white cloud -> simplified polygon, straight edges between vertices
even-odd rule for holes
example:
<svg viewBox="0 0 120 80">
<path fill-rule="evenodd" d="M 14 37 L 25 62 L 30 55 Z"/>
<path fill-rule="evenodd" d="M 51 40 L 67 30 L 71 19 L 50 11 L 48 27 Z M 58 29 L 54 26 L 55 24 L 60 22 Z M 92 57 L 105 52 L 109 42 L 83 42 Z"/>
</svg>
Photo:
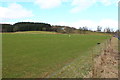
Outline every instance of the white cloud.
<svg viewBox="0 0 120 80">
<path fill-rule="evenodd" d="M 72 13 L 74 13 L 78 12 L 82 10 L 84 10 L 99 2 L 106 6 L 113 5 L 111 4 L 116 4 L 117 5 L 119 0 L 72 0 L 71 4 L 73 7 L 71 10 Z"/>
<path fill-rule="evenodd" d="M 1 2 L 32 2 L 40 6 L 40 8 L 45 9 L 52 8 L 60 6 L 63 2 L 69 2 L 72 4 L 70 5 L 74 7 L 71 9 L 72 14 L 73 13 L 74 13 L 78 12 L 82 10 L 84 10 L 90 7 L 96 3 L 100 2 L 101 3 L 104 5 L 108 6 L 112 4 L 116 4 L 117 5 L 119 0 L 13 0 L 15 1 L 11 0 L 1 0 Z"/>
<path fill-rule="evenodd" d="M 5 20 L 14 19 L 22 18 L 29 17 L 33 16 L 32 11 L 30 11 L 26 9 L 22 6 L 21 5 L 16 3 L 13 3 L 11 4 L 7 7 L 0 7 L 1 12 L 0 13 L 0 18 L 3 20 L 1 21 Z"/>
<path fill-rule="evenodd" d="M 1 2 L 33 2 L 35 0 L 1 0 Z"/>
<path fill-rule="evenodd" d="M 100 2 L 107 6 L 107 5 L 111 5 L 113 3 L 111 2 L 115 0 L 110 1 L 112 0 L 97 0 Z"/>
<path fill-rule="evenodd" d="M 32 18 L 33 19 L 26 19 L 20 21 L 22 22 L 40 22 L 47 23 L 47 21 L 40 20 Z"/>
<path fill-rule="evenodd" d="M 105 27 L 103 28 L 109 27 L 114 29 L 118 29 L 118 21 L 110 19 L 103 19 L 105 20 L 101 20 L 98 25 Z"/>
<path fill-rule="evenodd" d="M 75 7 L 73 8 L 72 8 L 71 12 L 75 13 L 76 12 L 81 11 L 79 10 L 83 10 L 90 7 L 91 6 L 97 1 L 93 0 L 73 0 L 71 4 L 71 5 Z"/>
<path fill-rule="evenodd" d="M 0 24 L 14 24 L 16 22 L 7 22 L 3 21 L 5 22 L 0 22 Z"/>
<path fill-rule="evenodd" d="M 65 2 L 69 0 L 36 0 L 35 3 L 36 4 L 40 6 L 40 8 L 44 9 L 53 8 L 58 6 L 62 4 L 62 2 Z"/>
<path fill-rule="evenodd" d="M 52 24 L 55 25 L 62 25 L 67 26 L 74 27 L 78 29 L 80 28 L 78 27 L 85 27 L 85 26 L 89 28 L 89 29 L 96 30 L 98 25 L 99 26 L 100 26 L 104 29 L 108 27 L 114 29 L 112 30 L 117 30 L 118 28 L 118 22 L 115 20 L 109 19 L 105 19 L 100 21 L 86 20 L 81 20 L 73 22 L 68 23 L 70 22 L 59 22 Z"/>
<path fill-rule="evenodd" d="M 100 2 L 105 5 L 108 6 L 114 4 L 116 4 L 117 5 L 119 1 L 120 0 L 98 0 L 98 2 Z"/>
<path fill-rule="evenodd" d="M 74 22 L 73 21 L 72 26 L 75 26 L 77 28 L 81 27 L 85 27 L 85 26 L 91 29 L 95 29 L 97 25 L 98 24 L 94 21 L 90 20 L 79 20 L 81 21 Z"/>
<path fill-rule="evenodd" d="M 59 22 L 55 23 L 54 21 L 53 25 L 58 25 L 67 26 L 74 27 L 78 29 L 80 28 L 78 27 L 85 27 L 86 26 L 90 28 L 95 29 L 97 25 L 98 24 L 94 21 L 90 20 L 78 20 L 80 21 L 70 22 L 65 22 L 61 21 L 63 22 Z M 52 23 L 51 22 L 51 24 L 52 24 Z"/>
</svg>

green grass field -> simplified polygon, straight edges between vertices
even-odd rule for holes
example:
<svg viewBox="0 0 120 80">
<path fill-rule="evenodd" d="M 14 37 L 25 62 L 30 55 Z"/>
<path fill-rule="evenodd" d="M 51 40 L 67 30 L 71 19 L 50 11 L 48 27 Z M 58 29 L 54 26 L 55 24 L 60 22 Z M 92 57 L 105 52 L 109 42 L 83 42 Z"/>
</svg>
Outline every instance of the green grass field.
<svg viewBox="0 0 120 80">
<path fill-rule="evenodd" d="M 38 78 L 45 77 L 59 70 L 67 64 L 70 63 L 78 57 L 82 59 L 82 56 L 85 56 L 87 62 L 87 58 L 90 57 L 91 54 L 85 53 L 88 51 L 93 47 L 97 45 L 96 43 L 99 42 L 104 42 L 107 38 L 108 40 L 109 36 L 99 35 L 71 35 L 71 37 L 70 37 L 66 34 L 17 34 L 5 33 L 7 34 L 3 34 L 3 45 L 2 43 L 3 57 L 3 78 Z"/>
</svg>

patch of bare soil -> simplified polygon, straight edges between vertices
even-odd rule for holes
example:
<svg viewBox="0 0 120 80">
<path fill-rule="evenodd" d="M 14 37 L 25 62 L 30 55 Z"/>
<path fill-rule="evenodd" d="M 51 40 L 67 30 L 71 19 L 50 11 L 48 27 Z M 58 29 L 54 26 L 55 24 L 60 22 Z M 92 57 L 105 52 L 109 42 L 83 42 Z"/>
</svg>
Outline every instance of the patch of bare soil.
<svg viewBox="0 0 120 80">
<path fill-rule="evenodd" d="M 104 49 L 102 53 L 100 53 L 102 54 L 93 59 L 93 68 L 91 72 L 90 72 L 88 76 L 87 74 L 87 78 L 118 78 L 118 61 L 120 60 L 118 56 L 118 39 L 113 37 L 113 39 L 112 37 L 110 41 L 109 39 L 109 43 L 106 49 Z"/>
</svg>

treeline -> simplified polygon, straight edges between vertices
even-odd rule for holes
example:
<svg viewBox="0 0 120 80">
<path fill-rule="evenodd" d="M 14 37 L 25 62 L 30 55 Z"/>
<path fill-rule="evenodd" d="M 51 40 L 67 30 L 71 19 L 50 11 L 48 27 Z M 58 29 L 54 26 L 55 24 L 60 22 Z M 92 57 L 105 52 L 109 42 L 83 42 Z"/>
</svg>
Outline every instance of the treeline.
<svg viewBox="0 0 120 80">
<path fill-rule="evenodd" d="M 26 22 L 18 22 L 20 23 L 16 23 L 12 25 L 10 24 L 2 24 L 2 32 L 11 32 L 24 31 L 51 31 L 51 25 L 50 24 L 42 23 Z"/>
<path fill-rule="evenodd" d="M 41 23 L 27 22 L 19 22 L 12 25 L 10 24 L 2 24 L 2 32 L 12 32 L 25 31 L 51 31 L 63 33 L 72 33 L 74 29 L 75 31 L 76 28 L 65 26 L 51 25 L 47 23 Z"/>
<path fill-rule="evenodd" d="M 85 34 L 89 31 L 93 32 L 92 30 L 88 29 L 88 27 L 84 26 L 86 27 L 79 27 L 79 29 L 77 29 L 73 27 L 66 26 L 56 25 L 51 25 L 47 23 L 42 23 L 28 22 L 19 22 L 12 25 L 10 24 L 2 24 L 2 30 L 0 30 L 0 31 L 5 32 L 11 32 L 26 31 L 49 31 L 61 33 L 68 33 L 66 34 L 72 33 L 76 33 Z M 96 31 L 93 31 L 96 32 L 100 32 L 111 33 L 115 32 L 113 30 L 109 28 L 109 27 L 104 29 L 104 31 L 102 31 L 102 27 L 98 26 Z"/>
</svg>

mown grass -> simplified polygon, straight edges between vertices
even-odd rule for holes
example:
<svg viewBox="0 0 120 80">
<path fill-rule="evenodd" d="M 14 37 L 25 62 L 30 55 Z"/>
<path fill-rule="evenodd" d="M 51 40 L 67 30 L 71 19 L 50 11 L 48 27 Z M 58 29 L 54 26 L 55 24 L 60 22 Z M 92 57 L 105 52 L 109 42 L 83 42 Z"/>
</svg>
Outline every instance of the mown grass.
<svg viewBox="0 0 120 80">
<path fill-rule="evenodd" d="M 66 64 L 70 63 L 79 56 L 81 56 L 80 58 L 83 59 L 82 56 L 90 57 L 88 56 L 92 54 L 90 53 L 88 54 L 84 52 L 86 52 L 92 47 L 96 46 L 96 43 L 99 42 L 103 42 L 104 40 L 109 38 L 109 36 L 97 35 L 71 35 L 71 37 L 67 36 L 69 35 L 59 34 L 54 35 L 52 34 L 3 34 L 3 42 L 2 46 L 3 50 L 3 78 L 36 78 L 45 77 L 60 69 L 66 65 Z"/>
</svg>

